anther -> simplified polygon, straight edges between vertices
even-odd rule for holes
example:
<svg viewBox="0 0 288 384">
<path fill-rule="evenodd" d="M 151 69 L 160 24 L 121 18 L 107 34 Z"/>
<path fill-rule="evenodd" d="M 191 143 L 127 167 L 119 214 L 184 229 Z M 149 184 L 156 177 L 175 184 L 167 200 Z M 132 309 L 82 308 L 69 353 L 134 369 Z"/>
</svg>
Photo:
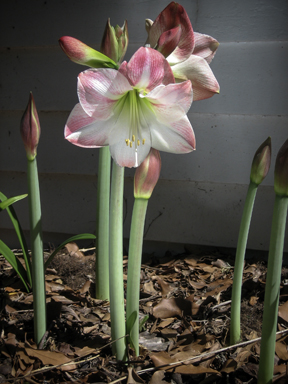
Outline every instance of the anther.
<svg viewBox="0 0 288 384">
<path fill-rule="evenodd" d="M 132 142 L 135 142 L 135 135 L 132 135 Z"/>
<path fill-rule="evenodd" d="M 143 139 L 142 142 L 143 146 L 145 143 L 145 139 Z"/>
<path fill-rule="evenodd" d="M 127 147 L 129 144 L 129 139 L 127 139 L 125 140 Z"/>
<path fill-rule="evenodd" d="M 137 143 L 137 145 L 140 146 L 140 140 L 138 138 Z"/>
</svg>

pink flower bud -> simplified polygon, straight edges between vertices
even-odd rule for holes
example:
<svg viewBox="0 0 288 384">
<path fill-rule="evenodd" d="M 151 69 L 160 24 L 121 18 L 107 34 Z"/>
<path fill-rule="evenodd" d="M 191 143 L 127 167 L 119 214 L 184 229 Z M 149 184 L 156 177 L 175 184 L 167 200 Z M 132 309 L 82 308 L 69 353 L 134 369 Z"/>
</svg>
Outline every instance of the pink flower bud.
<svg viewBox="0 0 288 384">
<path fill-rule="evenodd" d="M 101 47 L 101 52 L 113 60 L 114 62 L 119 63 L 122 61 L 127 50 L 129 38 L 128 37 L 128 32 L 127 19 L 121 29 L 117 24 L 114 29 L 114 27 L 110 25 L 110 19 L 108 19 L 102 40 Z"/>
<path fill-rule="evenodd" d="M 271 158 L 271 137 L 268 137 L 261 145 L 257 150 L 254 156 L 252 163 L 250 178 L 250 180 L 256 184 L 256 185 L 260 185 L 266 176 L 270 168 Z"/>
<path fill-rule="evenodd" d="M 94 68 L 118 68 L 115 62 L 105 55 L 97 51 L 75 38 L 68 36 L 64 36 L 59 39 L 59 43 L 61 48 L 71 61 L 75 62 L 75 63 L 83 65 Z"/>
<path fill-rule="evenodd" d="M 36 107 L 32 92 L 30 92 L 29 102 L 25 111 L 22 117 L 20 125 L 20 131 L 25 148 L 26 152 L 27 158 L 32 161 L 37 155 L 37 148 L 40 136 L 40 124 Z"/>
<path fill-rule="evenodd" d="M 288 139 L 287 139 L 280 149 L 277 155 L 275 166 L 274 181 L 274 187 L 275 193 L 279 196 L 288 197 Z"/>
<path fill-rule="evenodd" d="M 161 165 L 161 159 L 159 151 L 152 148 L 151 149 L 148 155 L 138 168 L 136 169 L 134 179 L 134 197 L 136 198 L 149 199 L 158 180 L 160 175 Z"/>
</svg>

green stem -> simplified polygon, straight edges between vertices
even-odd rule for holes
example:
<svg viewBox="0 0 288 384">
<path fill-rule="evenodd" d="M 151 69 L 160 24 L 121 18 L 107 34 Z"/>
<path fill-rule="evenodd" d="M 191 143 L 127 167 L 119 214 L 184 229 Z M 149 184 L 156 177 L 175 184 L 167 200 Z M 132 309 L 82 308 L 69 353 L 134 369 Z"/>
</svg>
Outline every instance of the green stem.
<svg viewBox="0 0 288 384">
<path fill-rule="evenodd" d="M 241 221 L 238 239 L 235 263 L 234 272 L 233 284 L 232 291 L 231 314 L 230 333 L 230 344 L 232 345 L 238 343 L 241 339 L 240 317 L 241 315 L 241 296 L 242 282 L 244 263 L 245 254 L 250 225 L 254 203 L 258 185 L 252 182 L 250 182 L 248 189 Z"/>
<path fill-rule="evenodd" d="M 128 260 L 127 294 L 126 306 L 127 330 L 130 338 L 130 342 L 133 346 L 137 357 L 139 354 L 139 305 L 140 283 L 141 264 L 145 218 L 148 204 L 148 199 L 136 198 L 134 202 L 131 225 Z"/>
<path fill-rule="evenodd" d="M 100 148 L 99 153 L 98 182 L 97 205 L 96 228 L 96 262 L 95 267 L 96 277 L 95 281 L 96 289 L 96 299 L 109 300 L 109 209 L 110 187 L 110 181 L 111 159 L 109 147 L 106 147 Z"/>
<path fill-rule="evenodd" d="M 28 160 L 27 177 L 28 175 L 28 192 L 30 224 L 31 251 L 32 255 L 32 270 L 33 292 L 34 322 L 34 333 L 35 343 L 39 344 L 46 331 L 46 310 L 45 287 L 44 265 L 41 220 L 41 212 L 40 193 L 36 157 L 33 161 Z"/>
<path fill-rule="evenodd" d="M 264 304 L 264 308 L 262 328 L 261 345 L 260 359 L 258 375 L 258 384 L 268 384 L 272 383 L 274 364 L 275 348 L 277 324 L 279 297 L 280 284 L 285 232 L 288 204 L 288 198 L 276 195 L 274 205 L 270 243 L 268 260 L 268 264 L 266 282 Z"/>
<path fill-rule="evenodd" d="M 117 360 L 126 360 L 126 356 L 125 323 L 124 300 L 123 271 L 123 202 L 124 180 L 124 167 L 120 167 L 113 161 L 111 187 L 110 221 L 110 227 L 109 270 L 110 305 L 111 326 L 112 340 L 116 342 L 113 343 L 113 351 L 116 355 Z"/>
</svg>

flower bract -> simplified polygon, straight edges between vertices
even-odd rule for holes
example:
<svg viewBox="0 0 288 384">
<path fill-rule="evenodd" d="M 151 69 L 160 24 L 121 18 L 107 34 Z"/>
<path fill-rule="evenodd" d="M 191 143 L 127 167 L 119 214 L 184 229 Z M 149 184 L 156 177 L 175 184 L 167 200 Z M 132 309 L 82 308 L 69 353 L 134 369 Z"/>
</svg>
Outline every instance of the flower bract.
<svg viewBox="0 0 288 384">
<path fill-rule="evenodd" d="M 75 145 L 88 148 L 95 148 L 109 145 L 111 154 L 113 158 L 119 166 L 138 167 L 147 156 L 151 147 L 161 151 L 176 153 L 186 153 L 195 149 L 195 136 L 191 125 L 186 115 L 191 105 L 193 97 L 191 82 L 174 83 L 174 77 L 170 67 L 163 55 L 151 48 L 141 47 L 133 56 L 129 62 L 123 62 L 118 71 L 113 69 L 89 69 L 81 73 L 78 78 L 78 92 L 79 102 L 72 111 L 65 126 L 65 138 Z"/>
</svg>

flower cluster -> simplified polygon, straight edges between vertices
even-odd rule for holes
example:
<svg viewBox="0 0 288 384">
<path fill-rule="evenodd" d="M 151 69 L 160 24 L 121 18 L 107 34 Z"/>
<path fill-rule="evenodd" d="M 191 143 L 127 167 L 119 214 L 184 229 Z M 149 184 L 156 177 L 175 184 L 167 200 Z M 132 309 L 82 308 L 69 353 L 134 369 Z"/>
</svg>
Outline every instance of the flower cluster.
<svg viewBox="0 0 288 384">
<path fill-rule="evenodd" d="M 128 63 L 125 61 L 121 63 L 127 49 L 128 41 L 127 21 L 122 28 L 118 26 L 112 28 L 108 19 L 101 47 L 101 53 L 70 37 L 66 36 L 60 39 L 60 45 L 71 61 L 92 67 L 78 75 L 78 92 L 79 102 L 71 112 L 65 127 L 65 138 L 75 145 L 90 148 L 109 146 L 112 157 L 119 166 L 138 167 L 149 153 L 151 148 L 172 153 L 187 153 L 195 149 L 195 136 L 187 115 L 193 99 L 199 100 L 208 98 L 219 92 L 219 85 L 209 65 L 219 44 L 216 40 L 209 36 L 194 32 L 186 11 L 180 4 L 172 2 L 161 12 L 154 22 L 146 19 L 146 28 L 148 36 L 145 46 L 137 50 Z"/>
</svg>

